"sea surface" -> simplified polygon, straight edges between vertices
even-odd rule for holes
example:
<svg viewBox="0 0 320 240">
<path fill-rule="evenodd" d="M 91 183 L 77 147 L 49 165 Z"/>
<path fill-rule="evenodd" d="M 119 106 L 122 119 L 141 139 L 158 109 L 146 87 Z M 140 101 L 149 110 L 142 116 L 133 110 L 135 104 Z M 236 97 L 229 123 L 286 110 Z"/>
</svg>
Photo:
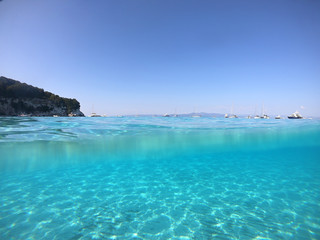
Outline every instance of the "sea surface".
<svg viewBox="0 0 320 240">
<path fill-rule="evenodd" d="M 0 239 L 34 240 L 119 239 L 271 239 L 320 239 L 320 121 L 307 119 L 293 120 L 254 119 L 134 117 L 112 118 L 18 118 L 1 117 L 0 122 Z"/>
</svg>

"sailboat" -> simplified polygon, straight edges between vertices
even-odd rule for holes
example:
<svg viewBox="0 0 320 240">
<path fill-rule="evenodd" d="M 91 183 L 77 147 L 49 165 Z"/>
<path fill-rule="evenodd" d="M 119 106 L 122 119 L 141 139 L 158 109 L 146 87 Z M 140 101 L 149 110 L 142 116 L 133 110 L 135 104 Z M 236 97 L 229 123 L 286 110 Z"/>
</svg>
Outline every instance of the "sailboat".
<svg viewBox="0 0 320 240">
<path fill-rule="evenodd" d="M 198 109 L 194 108 L 194 114 L 191 116 L 194 118 L 198 118 L 202 116 L 198 114 L 197 115 L 196 110 Z"/>
<path fill-rule="evenodd" d="M 101 117 L 101 115 L 95 113 L 94 110 L 94 105 L 92 105 L 92 113 L 88 116 L 91 117 Z"/>
<path fill-rule="evenodd" d="M 257 113 L 257 106 L 255 105 L 254 117 L 252 118 L 256 119 L 260 119 L 260 117 Z"/>
<path fill-rule="evenodd" d="M 270 118 L 266 113 L 265 115 L 264 108 L 264 103 L 262 106 L 262 113 L 260 118 L 263 119 L 269 119 Z"/>
<path fill-rule="evenodd" d="M 234 109 L 234 104 L 232 104 L 231 115 L 230 114 L 229 118 L 238 118 L 238 116 L 233 113 Z"/>
<path fill-rule="evenodd" d="M 178 117 L 177 110 L 177 109 L 176 107 L 174 113 L 173 117 Z"/>
</svg>

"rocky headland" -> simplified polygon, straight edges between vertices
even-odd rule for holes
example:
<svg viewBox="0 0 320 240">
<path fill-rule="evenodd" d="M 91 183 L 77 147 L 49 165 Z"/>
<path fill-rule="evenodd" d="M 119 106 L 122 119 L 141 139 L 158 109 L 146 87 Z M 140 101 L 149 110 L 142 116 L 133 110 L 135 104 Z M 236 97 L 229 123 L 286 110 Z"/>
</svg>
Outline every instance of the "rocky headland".
<svg viewBox="0 0 320 240">
<path fill-rule="evenodd" d="M 11 79 L 1 76 L 0 79 L 0 116 L 55 116 L 85 116 L 80 110 L 80 103 L 76 99 L 64 98 L 36 87 Z"/>
</svg>

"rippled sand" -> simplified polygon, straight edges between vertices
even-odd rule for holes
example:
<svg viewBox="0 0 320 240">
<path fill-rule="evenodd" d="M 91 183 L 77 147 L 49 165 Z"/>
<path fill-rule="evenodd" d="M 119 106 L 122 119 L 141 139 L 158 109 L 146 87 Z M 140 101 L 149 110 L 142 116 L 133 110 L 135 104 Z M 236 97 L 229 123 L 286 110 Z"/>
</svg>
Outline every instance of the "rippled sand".
<svg viewBox="0 0 320 240">
<path fill-rule="evenodd" d="M 183 159 L 131 162 L 133 161 L 112 162 L 96 165 L 86 165 L 65 169 L 58 168 L 53 171 L 38 171 L 21 175 L 3 176 L 1 180 L 0 229 L 1 239 L 85 239 L 214 239 L 289 239 L 320 239 L 320 226 L 319 222 L 320 210 L 319 201 L 320 197 L 318 165 L 317 170 L 291 159 L 298 151 L 279 157 L 280 151 L 249 154 L 220 154 L 198 158 Z M 315 148 L 308 151 L 317 151 Z"/>
</svg>

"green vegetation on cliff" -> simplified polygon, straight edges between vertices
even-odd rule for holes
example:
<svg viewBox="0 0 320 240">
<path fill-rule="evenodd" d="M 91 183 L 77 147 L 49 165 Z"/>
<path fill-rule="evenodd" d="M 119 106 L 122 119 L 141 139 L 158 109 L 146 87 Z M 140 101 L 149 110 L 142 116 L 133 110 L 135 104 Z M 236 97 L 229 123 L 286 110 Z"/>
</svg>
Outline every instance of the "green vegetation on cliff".
<svg viewBox="0 0 320 240">
<path fill-rule="evenodd" d="M 0 79 L 0 115 L 15 115 L 23 113 L 27 114 L 38 115 L 52 115 L 50 114 L 66 115 L 77 112 L 80 112 L 78 115 L 84 115 L 80 111 L 80 103 L 76 99 L 64 98 L 39 88 L 11 79 L 1 76 Z M 4 110 L 5 103 L 9 103 L 13 111 L 10 109 L 13 113 L 9 113 Z M 3 108 L 1 111 L 1 103 Z M 8 109 L 7 105 L 5 109 Z"/>
</svg>

